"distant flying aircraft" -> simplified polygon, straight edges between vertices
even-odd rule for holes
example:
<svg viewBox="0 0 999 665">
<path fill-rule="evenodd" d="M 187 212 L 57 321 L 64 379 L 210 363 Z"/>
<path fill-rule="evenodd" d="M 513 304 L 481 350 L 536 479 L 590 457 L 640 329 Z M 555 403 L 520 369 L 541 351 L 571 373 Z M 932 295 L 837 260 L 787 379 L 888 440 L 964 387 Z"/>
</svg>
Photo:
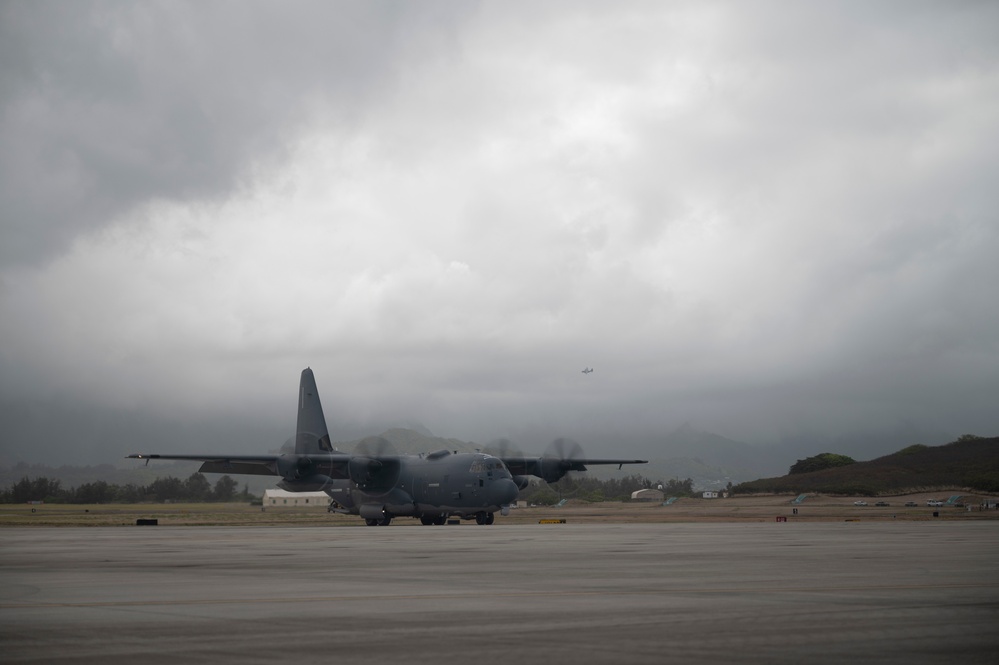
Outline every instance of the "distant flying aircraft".
<svg viewBox="0 0 999 665">
<path fill-rule="evenodd" d="M 331 497 L 330 510 L 337 512 L 358 515 L 370 526 L 388 525 L 395 516 L 419 518 L 424 525 L 445 524 L 449 515 L 474 520 L 479 524 L 493 524 L 496 511 L 505 516 L 533 475 L 550 483 L 558 481 L 569 471 L 585 471 L 587 465 L 645 464 L 646 460 L 622 459 L 585 459 L 566 454 L 535 457 L 497 457 L 482 453 L 456 453 L 446 450 L 417 455 L 369 454 L 345 454 L 333 449 L 312 370 L 307 367 L 301 375 L 298 412 L 294 452 L 277 455 L 194 455 L 132 454 L 127 458 L 140 459 L 194 460 L 203 462 L 199 472 L 281 476 L 278 487 L 292 492 L 323 491 Z"/>
<path fill-rule="evenodd" d="M 593 368 L 587 367 L 582 370 L 582 373 L 587 374 L 591 373 L 595 370 L 591 369 Z"/>
</svg>

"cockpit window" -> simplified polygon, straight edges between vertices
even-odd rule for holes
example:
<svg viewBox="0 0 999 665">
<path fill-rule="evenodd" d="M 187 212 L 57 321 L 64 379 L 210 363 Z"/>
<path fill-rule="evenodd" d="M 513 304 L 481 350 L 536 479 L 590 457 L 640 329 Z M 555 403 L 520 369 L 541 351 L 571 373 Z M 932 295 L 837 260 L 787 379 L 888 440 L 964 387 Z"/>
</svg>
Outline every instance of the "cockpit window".
<svg viewBox="0 0 999 665">
<path fill-rule="evenodd" d="M 495 458 L 489 457 L 483 457 L 472 462 L 470 469 L 470 473 L 479 473 L 505 470 L 505 467 L 501 461 Z"/>
</svg>

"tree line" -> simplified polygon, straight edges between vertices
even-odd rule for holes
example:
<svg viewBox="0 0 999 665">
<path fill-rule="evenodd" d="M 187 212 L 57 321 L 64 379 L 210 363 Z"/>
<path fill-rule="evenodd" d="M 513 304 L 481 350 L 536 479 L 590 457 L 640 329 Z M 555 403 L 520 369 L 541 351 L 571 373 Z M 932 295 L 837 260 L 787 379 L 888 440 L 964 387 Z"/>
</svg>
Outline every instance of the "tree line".
<svg viewBox="0 0 999 665">
<path fill-rule="evenodd" d="M 519 493 L 519 500 L 540 505 L 552 505 L 563 499 L 569 499 L 593 502 L 630 500 L 632 493 L 644 489 L 661 488 L 665 496 L 695 496 L 692 479 L 672 479 L 668 481 L 653 481 L 637 474 L 617 479 L 601 480 L 587 475 L 579 476 L 569 474 L 556 483 L 548 484 L 541 482 L 533 483 Z"/>
<path fill-rule="evenodd" d="M 221 476 L 213 487 L 202 473 L 194 473 L 185 480 L 174 477 L 159 478 L 147 485 L 139 485 L 132 483 L 121 485 L 99 481 L 82 484 L 74 488 L 62 488 L 59 480 L 40 477 L 32 479 L 24 477 L 9 488 L 0 491 L 0 503 L 24 503 L 38 501 L 49 503 L 82 504 L 164 502 L 216 502 L 249 501 L 256 498 L 249 494 L 247 486 L 238 492 L 238 484 L 228 475 Z"/>
<path fill-rule="evenodd" d="M 59 480 L 42 477 L 30 479 L 26 476 L 9 488 L 0 491 L 0 503 L 24 503 L 41 500 L 47 503 L 88 504 L 162 502 L 216 502 L 249 501 L 258 498 L 250 495 L 246 486 L 239 492 L 237 482 L 227 475 L 221 476 L 213 487 L 202 473 L 194 473 L 185 480 L 174 477 L 165 477 L 157 479 L 147 485 L 129 483 L 122 485 L 99 481 L 82 484 L 74 488 L 62 488 Z M 601 480 L 588 476 L 570 476 L 550 485 L 543 482 L 533 483 L 520 492 L 519 499 L 538 504 L 553 504 L 562 499 L 574 499 L 593 502 L 629 500 L 633 491 L 661 487 L 666 496 L 694 496 L 693 481 L 689 478 L 683 480 L 653 481 L 636 474 L 618 479 Z"/>
</svg>

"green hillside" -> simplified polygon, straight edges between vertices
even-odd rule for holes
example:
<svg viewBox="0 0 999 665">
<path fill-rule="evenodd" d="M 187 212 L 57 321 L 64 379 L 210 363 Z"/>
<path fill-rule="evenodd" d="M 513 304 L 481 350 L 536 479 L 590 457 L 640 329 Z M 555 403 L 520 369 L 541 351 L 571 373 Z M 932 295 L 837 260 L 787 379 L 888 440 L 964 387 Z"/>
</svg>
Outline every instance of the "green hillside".
<svg viewBox="0 0 999 665">
<path fill-rule="evenodd" d="M 915 490 L 943 487 L 965 488 L 985 492 L 999 492 L 999 437 L 984 438 L 967 435 L 949 444 L 934 447 L 915 445 L 878 459 L 829 468 L 807 473 L 796 473 L 774 478 L 768 478 L 737 484 L 732 491 L 737 494 L 760 493 L 798 493 L 813 492 L 868 495 L 894 494 Z"/>
</svg>

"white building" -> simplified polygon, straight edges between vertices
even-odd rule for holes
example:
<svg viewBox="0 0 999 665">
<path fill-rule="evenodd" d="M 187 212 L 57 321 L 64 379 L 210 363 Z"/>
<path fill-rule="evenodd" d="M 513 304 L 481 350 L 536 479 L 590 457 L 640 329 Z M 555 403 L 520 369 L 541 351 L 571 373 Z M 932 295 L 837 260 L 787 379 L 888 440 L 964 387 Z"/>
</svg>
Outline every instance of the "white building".
<svg viewBox="0 0 999 665">
<path fill-rule="evenodd" d="M 715 499 L 719 497 L 718 491 L 707 490 L 702 493 L 702 498 L 707 499 Z"/>
<path fill-rule="evenodd" d="M 330 501 L 329 496 L 323 492 L 290 492 L 278 489 L 268 489 L 264 491 L 263 504 L 264 507 L 312 507 L 327 509 Z"/>
</svg>

